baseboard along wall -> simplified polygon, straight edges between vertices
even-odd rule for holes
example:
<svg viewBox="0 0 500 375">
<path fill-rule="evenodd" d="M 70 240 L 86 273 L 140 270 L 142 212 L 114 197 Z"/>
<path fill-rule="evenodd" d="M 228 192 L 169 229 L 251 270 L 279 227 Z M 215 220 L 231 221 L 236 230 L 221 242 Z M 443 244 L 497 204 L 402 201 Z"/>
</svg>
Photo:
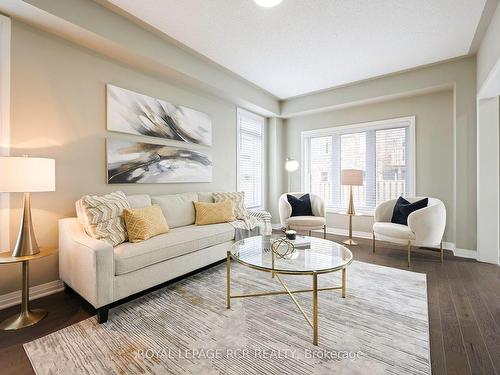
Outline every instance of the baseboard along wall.
<svg viewBox="0 0 500 375">
<path fill-rule="evenodd" d="M 36 299 L 52 294 L 62 291 L 64 288 L 63 282 L 60 280 L 55 280 L 50 282 L 36 286 L 30 287 L 30 300 Z M 4 295 L 0 295 L 0 310 L 16 305 L 19 305 L 21 302 L 21 289 Z"/>
</svg>

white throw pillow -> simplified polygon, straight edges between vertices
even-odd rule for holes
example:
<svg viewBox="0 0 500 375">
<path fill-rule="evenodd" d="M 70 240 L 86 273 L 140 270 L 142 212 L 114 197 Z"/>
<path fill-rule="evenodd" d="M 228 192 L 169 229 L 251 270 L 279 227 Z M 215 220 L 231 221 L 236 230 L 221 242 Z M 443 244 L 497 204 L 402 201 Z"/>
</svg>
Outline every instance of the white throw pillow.
<svg viewBox="0 0 500 375">
<path fill-rule="evenodd" d="M 244 192 L 213 192 L 212 195 L 215 203 L 221 202 L 225 200 L 232 200 L 234 207 L 234 216 L 238 219 L 244 219 L 248 217 L 248 212 L 245 206 L 244 199 Z"/>
<path fill-rule="evenodd" d="M 78 218 L 88 235 L 94 238 L 105 241 L 115 246 L 128 240 L 127 232 L 123 217 L 123 210 L 130 207 L 129 203 L 124 193 L 120 191 L 117 191 L 103 196 L 89 195 L 84 196 L 79 200 L 75 204 Z"/>
</svg>

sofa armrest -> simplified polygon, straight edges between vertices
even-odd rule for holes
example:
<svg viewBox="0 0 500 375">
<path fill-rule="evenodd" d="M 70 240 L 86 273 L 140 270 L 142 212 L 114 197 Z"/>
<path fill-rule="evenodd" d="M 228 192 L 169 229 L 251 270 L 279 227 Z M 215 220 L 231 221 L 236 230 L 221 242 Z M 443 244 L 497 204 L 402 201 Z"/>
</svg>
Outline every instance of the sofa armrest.
<svg viewBox="0 0 500 375">
<path fill-rule="evenodd" d="M 113 302 L 114 257 L 113 247 L 108 243 L 93 238 L 87 235 L 77 218 L 67 218 L 59 220 L 59 273 L 61 279 L 96 308 L 101 307 Z"/>
<path fill-rule="evenodd" d="M 288 202 L 286 194 L 285 194 L 280 197 L 279 202 L 279 211 L 281 227 L 285 229 L 287 225 L 287 221 L 291 216 L 292 212 L 292 208 L 289 202 Z"/>
<path fill-rule="evenodd" d="M 446 210 L 442 202 L 412 212 L 408 217 L 408 225 L 416 237 L 415 242 L 422 246 L 435 246 L 439 245 L 443 237 L 446 224 Z"/>
<path fill-rule="evenodd" d="M 374 221 L 377 222 L 390 222 L 392 218 L 392 216 L 394 209 L 395 204 L 397 200 L 394 199 L 380 203 L 375 210 Z"/>
</svg>

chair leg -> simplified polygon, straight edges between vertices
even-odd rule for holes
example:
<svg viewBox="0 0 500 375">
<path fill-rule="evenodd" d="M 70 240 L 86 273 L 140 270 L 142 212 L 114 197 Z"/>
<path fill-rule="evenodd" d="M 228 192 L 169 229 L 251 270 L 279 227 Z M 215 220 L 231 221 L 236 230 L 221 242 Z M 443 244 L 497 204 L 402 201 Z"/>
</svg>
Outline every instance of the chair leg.
<svg viewBox="0 0 500 375">
<path fill-rule="evenodd" d="M 410 267 L 411 263 L 410 264 L 411 250 L 411 243 L 412 242 L 408 241 L 408 252 L 407 257 L 408 267 Z"/>
<path fill-rule="evenodd" d="M 324 225 L 323 230 L 323 238 L 326 239 L 327 230 L 326 229 L 326 225 Z"/>
<path fill-rule="evenodd" d="M 375 234 L 376 233 L 372 232 L 372 252 L 375 253 L 376 247 L 376 243 Z"/>
<path fill-rule="evenodd" d="M 309 237 L 313 236 L 312 235 L 312 230 L 309 230 Z"/>
<path fill-rule="evenodd" d="M 441 263 L 443 263 L 444 255 L 443 243 L 441 240 L 440 247 L 440 257 Z"/>
</svg>

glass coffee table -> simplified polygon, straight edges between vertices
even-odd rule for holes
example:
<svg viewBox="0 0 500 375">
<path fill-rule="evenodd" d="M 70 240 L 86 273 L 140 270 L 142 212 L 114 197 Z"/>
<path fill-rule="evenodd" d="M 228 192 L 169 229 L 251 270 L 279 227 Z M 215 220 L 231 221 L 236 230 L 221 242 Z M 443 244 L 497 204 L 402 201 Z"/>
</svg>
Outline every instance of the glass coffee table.
<svg viewBox="0 0 500 375">
<path fill-rule="evenodd" d="M 230 308 L 231 299 L 253 297 L 288 294 L 313 330 L 313 344 L 318 346 L 318 291 L 341 289 L 342 297 L 346 298 L 346 269 L 353 260 L 353 255 L 349 249 L 337 243 L 331 241 L 313 237 L 297 236 L 295 250 L 291 253 L 283 256 L 271 250 L 272 242 L 281 237 L 265 236 L 256 236 L 235 242 L 232 247 L 227 253 L 227 308 Z M 285 291 L 274 291 L 259 293 L 232 295 L 230 278 L 231 270 L 231 259 L 251 268 L 270 273 L 272 278 L 276 278 L 283 287 Z M 293 275 L 312 275 L 312 289 L 290 290 L 281 277 L 280 274 Z M 318 275 L 342 270 L 342 285 L 323 288 L 318 288 Z M 293 294 L 312 292 L 313 306 L 312 321 Z M 283 247 L 279 249 L 287 249 Z"/>
</svg>

